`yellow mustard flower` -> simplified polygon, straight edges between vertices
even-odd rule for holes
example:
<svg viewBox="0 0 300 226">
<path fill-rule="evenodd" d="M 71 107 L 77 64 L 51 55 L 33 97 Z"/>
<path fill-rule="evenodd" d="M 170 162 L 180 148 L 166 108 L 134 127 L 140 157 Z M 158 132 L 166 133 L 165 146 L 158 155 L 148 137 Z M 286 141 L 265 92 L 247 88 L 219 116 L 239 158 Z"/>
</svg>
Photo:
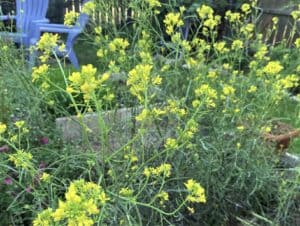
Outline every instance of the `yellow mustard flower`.
<svg viewBox="0 0 300 226">
<path fill-rule="evenodd" d="M 211 30 L 213 30 L 216 26 L 220 24 L 221 20 L 221 17 L 219 16 L 214 16 L 216 17 L 209 18 L 204 21 L 203 25 Z"/>
<path fill-rule="evenodd" d="M 73 93 L 77 91 L 80 91 L 83 95 L 84 101 L 87 102 L 91 99 L 92 95 L 102 82 L 104 82 L 106 78 L 99 78 L 101 79 L 96 78 L 97 68 L 94 67 L 90 64 L 87 65 L 83 65 L 81 71 L 82 72 L 73 72 L 69 77 L 70 84 L 67 88 L 66 86 L 66 91 L 69 93 Z"/>
<path fill-rule="evenodd" d="M 237 12 L 232 12 L 231 10 L 227 10 L 229 11 L 226 11 L 225 16 L 225 20 L 226 18 L 229 22 L 234 23 L 232 22 L 236 23 L 240 22 L 241 14 Z"/>
<path fill-rule="evenodd" d="M 65 195 L 66 201 L 59 200 L 58 207 L 56 210 L 45 210 L 38 215 L 34 222 L 38 225 L 47 220 L 47 222 L 52 222 L 59 225 L 63 224 L 63 222 L 67 222 L 68 225 L 78 225 L 91 226 L 95 224 L 93 217 L 99 214 L 99 210 L 98 205 L 104 205 L 108 199 L 100 186 L 92 182 L 85 182 L 83 179 L 72 181 Z"/>
<path fill-rule="evenodd" d="M 1 122 L 0 123 L 0 134 L 2 134 L 6 131 L 7 127 L 6 125 Z"/>
<path fill-rule="evenodd" d="M 230 50 L 224 46 L 226 46 L 226 42 L 224 41 L 220 41 L 222 42 L 218 42 L 213 45 L 217 52 L 222 53 L 226 53 Z"/>
<path fill-rule="evenodd" d="M 279 17 L 274 17 L 273 16 L 272 21 L 274 25 L 278 24 L 279 19 L 277 18 Z"/>
<path fill-rule="evenodd" d="M 58 38 L 59 38 L 58 34 L 44 33 L 41 37 L 38 43 L 37 44 L 38 49 L 44 51 L 49 51 L 53 50 L 53 48 L 57 46 Z"/>
<path fill-rule="evenodd" d="M 242 33 L 248 38 L 254 37 L 253 36 L 253 32 L 255 28 L 255 25 L 252 23 L 247 23 L 247 24 L 241 27 L 241 33 Z"/>
<path fill-rule="evenodd" d="M 127 197 L 132 197 L 134 192 L 132 189 L 125 187 L 127 188 L 121 188 L 120 192 L 119 190 L 119 195 Z"/>
<path fill-rule="evenodd" d="M 284 89 L 287 89 L 291 88 L 296 87 L 299 85 L 299 80 L 300 80 L 298 76 L 294 74 L 290 75 L 288 75 L 284 78 L 279 80 L 279 82 Z"/>
<path fill-rule="evenodd" d="M 294 20 L 299 20 L 300 18 L 300 10 L 295 10 L 291 12 L 291 15 Z"/>
<path fill-rule="evenodd" d="M 241 7 L 242 12 L 246 13 L 244 14 L 249 14 L 251 12 L 251 8 L 250 4 L 246 3 L 244 3 Z"/>
<path fill-rule="evenodd" d="M 25 121 L 23 120 L 19 120 L 21 121 L 17 121 L 14 123 L 16 127 L 20 129 L 21 128 L 25 125 Z"/>
<path fill-rule="evenodd" d="M 167 177 L 170 177 L 171 173 L 171 165 L 166 163 L 162 164 L 156 168 L 155 167 L 155 171 L 154 174 L 159 175 L 159 174 L 163 175 Z"/>
<path fill-rule="evenodd" d="M 128 80 L 127 81 L 127 85 L 130 86 L 130 91 L 132 95 L 136 96 L 142 104 L 145 100 L 145 94 L 147 91 L 150 85 L 153 85 L 151 77 L 152 67 L 154 66 L 147 64 L 139 64 L 133 69 L 129 72 Z"/>
<path fill-rule="evenodd" d="M 196 97 L 204 97 L 205 99 L 204 101 L 207 107 L 213 107 L 213 109 L 216 105 L 215 101 L 218 97 L 217 95 L 217 91 L 211 87 L 207 84 L 203 84 L 199 87 L 194 90 Z M 195 105 L 196 107 L 196 104 L 193 104 L 193 106 Z"/>
<path fill-rule="evenodd" d="M 68 11 L 70 12 L 66 12 L 64 16 L 64 25 L 69 26 L 73 26 L 77 20 L 79 16 L 79 13 L 74 11 Z"/>
<path fill-rule="evenodd" d="M 235 88 L 230 85 L 225 84 L 223 88 L 223 92 L 225 96 L 227 96 L 234 95 L 235 91 Z"/>
<path fill-rule="evenodd" d="M 190 214 L 194 214 L 195 213 L 195 209 L 192 207 L 187 207 L 187 211 L 188 210 Z"/>
<path fill-rule="evenodd" d="M 214 71 L 209 71 L 207 77 L 213 79 L 215 79 L 217 76 L 217 72 L 213 70 Z"/>
<path fill-rule="evenodd" d="M 121 50 L 125 50 L 129 45 L 129 42 L 125 39 L 121 38 L 116 38 L 109 43 L 109 48 L 111 52 L 116 52 L 117 50 L 120 54 L 121 53 L 125 54 L 126 53 Z"/>
<path fill-rule="evenodd" d="M 53 215 L 53 210 L 50 208 L 49 208 L 45 210 L 37 215 L 38 216 L 34 219 L 33 224 L 33 226 L 49 226 L 53 225 L 54 221 L 53 223 L 52 213 Z"/>
<path fill-rule="evenodd" d="M 173 138 L 167 138 L 165 145 L 165 148 L 170 149 L 174 149 L 178 148 L 179 145 L 178 144 L 177 140 Z"/>
<path fill-rule="evenodd" d="M 46 76 L 49 68 L 49 65 L 45 64 L 41 64 L 41 65 L 37 67 L 33 67 L 32 78 L 32 82 L 34 82 L 41 78 L 41 77 Z"/>
<path fill-rule="evenodd" d="M 283 66 L 281 65 L 279 61 L 271 61 L 263 68 L 263 72 L 269 75 L 276 75 L 282 71 L 283 70 Z"/>
<path fill-rule="evenodd" d="M 15 166 L 18 167 L 28 170 L 27 169 L 33 168 L 33 166 L 31 160 L 33 157 L 31 153 L 23 151 L 24 150 L 16 150 L 18 151 L 14 154 L 10 154 L 9 156 L 9 160 L 14 163 Z"/>
<path fill-rule="evenodd" d="M 169 195 L 166 191 L 163 191 L 159 192 L 156 196 L 159 200 L 160 198 L 160 202 L 158 202 L 162 205 L 167 201 L 169 200 Z"/>
<path fill-rule="evenodd" d="M 44 172 L 41 177 L 41 179 L 40 177 L 41 181 L 43 181 L 47 183 L 50 182 L 51 178 L 51 175 L 47 173 Z"/>
<path fill-rule="evenodd" d="M 253 85 L 251 85 L 248 90 L 249 93 L 255 93 L 257 91 L 257 87 Z"/>
<path fill-rule="evenodd" d="M 213 17 L 214 11 L 211 7 L 203 4 L 200 8 L 197 9 L 198 16 L 202 19 L 211 18 Z"/>
<path fill-rule="evenodd" d="M 159 166 L 155 168 L 153 167 L 147 167 L 145 168 L 143 173 L 146 177 L 155 176 L 161 176 L 170 177 L 171 173 L 172 166 L 170 165 L 172 164 L 164 163 Z"/>
<path fill-rule="evenodd" d="M 271 128 L 270 126 L 264 126 L 261 128 L 261 132 L 266 133 L 270 133 L 272 129 Z"/>
<path fill-rule="evenodd" d="M 255 54 L 254 57 L 259 60 L 261 60 L 265 57 L 268 52 L 268 51 L 267 47 L 264 43 Z"/>
<path fill-rule="evenodd" d="M 244 44 L 241 40 L 237 39 L 238 40 L 234 40 L 232 43 L 231 48 L 234 50 L 242 49 L 244 45 Z"/>
<path fill-rule="evenodd" d="M 173 13 L 171 12 L 166 15 L 164 20 L 163 21 L 166 27 L 166 33 L 170 35 L 173 34 L 176 27 L 180 27 L 184 25 L 184 23 L 182 19 L 181 18 L 181 14 L 179 13 Z"/>
<path fill-rule="evenodd" d="M 197 203 L 206 203 L 206 199 L 205 192 L 204 188 L 198 183 L 194 180 L 192 179 L 190 179 L 185 183 L 184 184 L 186 188 L 189 193 L 189 194 L 186 199 L 188 200 L 186 201 Z"/>
<path fill-rule="evenodd" d="M 96 7 L 95 3 L 93 1 L 89 1 L 87 2 L 83 5 L 82 12 L 88 15 L 92 15 Z"/>
<path fill-rule="evenodd" d="M 296 48 L 300 48 L 300 38 L 297 38 L 294 43 L 296 47 Z"/>
<path fill-rule="evenodd" d="M 139 114 L 134 118 L 138 121 L 145 121 L 149 118 L 150 114 L 150 111 L 146 109 L 143 109 L 140 114 Z"/>
<path fill-rule="evenodd" d="M 245 130 L 245 127 L 242 125 L 238 126 L 237 125 L 237 129 L 241 132 Z"/>
<path fill-rule="evenodd" d="M 145 1 L 149 4 L 150 8 L 161 7 L 161 5 L 160 1 L 156 0 L 147 0 Z"/>
</svg>

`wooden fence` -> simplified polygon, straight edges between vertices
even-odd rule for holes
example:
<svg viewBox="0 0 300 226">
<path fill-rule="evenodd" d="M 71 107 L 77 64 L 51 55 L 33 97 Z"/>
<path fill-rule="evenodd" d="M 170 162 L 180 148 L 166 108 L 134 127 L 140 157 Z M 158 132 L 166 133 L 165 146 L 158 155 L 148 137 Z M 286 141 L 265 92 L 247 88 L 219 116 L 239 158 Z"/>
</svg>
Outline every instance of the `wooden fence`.
<svg viewBox="0 0 300 226">
<path fill-rule="evenodd" d="M 292 11 L 297 9 L 297 2 L 300 3 L 299 0 L 260 0 L 259 2 L 259 6 L 262 10 L 262 14 L 259 21 L 258 26 L 259 30 L 263 32 L 267 30 L 268 28 L 272 27 L 273 23 L 272 21 L 273 17 L 277 17 L 279 19 L 277 31 L 275 36 L 272 36 L 273 42 L 274 43 L 283 39 L 289 38 L 293 22 L 291 15 Z M 300 26 L 298 26 L 298 30 L 296 36 L 300 37 L 299 36 L 299 32 Z"/>
<path fill-rule="evenodd" d="M 98 5 L 103 8 L 102 14 L 94 15 L 95 19 L 101 22 L 112 22 L 118 24 L 122 23 L 130 17 L 132 13 L 128 7 L 130 0 L 98 0 Z M 48 17 L 52 23 L 62 23 L 64 19 L 64 16 L 67 11 L 73 11 L 80 12 L 82 5 L 83 0 L 49 0 L 49 7 L 47 15 L 47 19 Z M 6 14 L 10 13 L 11 15 L 15 10 L 15 0 L 0 0 L 0 13 Z"/>
<path fill-rule="evenodd" d="M 290 12 L 298 5 L 294 2 L 299 2 L 300 0 L 259 0 L 259 5 L 263 10 L 259 26 L 263 32 L 266 28 L 272 24 L 272 16 L 279 16 L 279 30 L 275 39 L 280 40 L 286 36 L 289 32 L 291 21 Z M 130 10 L 129 5 L 130 0 L 96 0 L 98 7 L 102 7 L 101 13 L 93 15 L 95 20 L 102 24 L 106 22 L 117 24 L 122 24 L 130 18 L 134 16 L 134 13 Z M 81 9 L 83 0 L 49 0 L 49 8 L 47 16 L 52 23 L 62 23 L 66 12 L 71 10 L 79 12 Z M 15 0 L 0 0 L 1 9 L 0 13 L 10 13 L 15 10 Z M 226 0 L 227 3 L 231 5 L 239 1 L 237 0 Z M 220 1 L 212 0 L 213 3 Z"/>
</svg>

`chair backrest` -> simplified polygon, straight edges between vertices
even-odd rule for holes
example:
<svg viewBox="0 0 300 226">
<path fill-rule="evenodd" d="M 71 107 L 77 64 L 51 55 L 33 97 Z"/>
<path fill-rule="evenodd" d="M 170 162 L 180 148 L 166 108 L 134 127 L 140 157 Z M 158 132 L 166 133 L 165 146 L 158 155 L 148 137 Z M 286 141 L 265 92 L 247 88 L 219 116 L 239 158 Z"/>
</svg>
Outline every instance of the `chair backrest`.
<svg viewBox="0 0 300 226">
<path fill-rule="evenodd" d="M 46 15 L 48 7 L 49 0 L 16 0 L 16 10 L 17 14 L 16 17 L 16 21 L 17 31 L 23 33 L 27 33 L 30 29 L 30 24 L 32 20 L 41 20 L 46 19 Z"/>
<path fill-rule="evenodd" d="M 84 29 L 84 28 L 88 22 L 89 18 L 89 16 L 88 15 L 84 13 L 80 13 L 78 20 L 77 19 L 76 25 L 82 29 Z M 92 0 L 85 0 L 84 2 L 83 0 L 83 5 L 90 1 Z"/>
</svg>

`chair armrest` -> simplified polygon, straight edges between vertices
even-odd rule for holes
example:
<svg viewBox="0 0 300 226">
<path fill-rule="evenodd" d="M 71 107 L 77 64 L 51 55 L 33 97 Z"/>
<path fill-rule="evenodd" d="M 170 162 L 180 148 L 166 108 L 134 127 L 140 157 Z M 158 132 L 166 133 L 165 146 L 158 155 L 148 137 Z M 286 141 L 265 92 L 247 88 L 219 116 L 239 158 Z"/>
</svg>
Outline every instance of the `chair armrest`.
<svg viewBox="0 0 300 226">
<path fill-rule="evenodd" d="M 39 23 L 37 24 L 44 23 L 49 23 L 50 22 L 49 19 L 41 19 L 39 20 L 32 20 L 32 23 Z"/>
<path fill-rule="evenodd" d="M 1 15 L 0 17 L 0 21 L 11 20 L 16 19 L 16 16 L 14 15 Z"/>
<path fill-rule="evenodd" d="M 76 26 L 71 27 L 65 26 L 67 25 L 60 24 L 34 23 L 34 25 L 31 37 L 30 42 L 31 45 L 35 45 L 38 41 L 42 33 L 42 32 L 59 33 L 63 33 L 75 35 L 76 35 L 82 32 L 81 31 L 83 30 Z"/>
<path fill-rule="evenodd" d="M 79 32 L 81 32 L 81 29 L 79 27 L 75 26 L 70 27 L 62 24 L 42 24 L 40 23 L 36 25 L 36 29 L 40 32 L 45 32 L 62 33 Z"/>
</svg>

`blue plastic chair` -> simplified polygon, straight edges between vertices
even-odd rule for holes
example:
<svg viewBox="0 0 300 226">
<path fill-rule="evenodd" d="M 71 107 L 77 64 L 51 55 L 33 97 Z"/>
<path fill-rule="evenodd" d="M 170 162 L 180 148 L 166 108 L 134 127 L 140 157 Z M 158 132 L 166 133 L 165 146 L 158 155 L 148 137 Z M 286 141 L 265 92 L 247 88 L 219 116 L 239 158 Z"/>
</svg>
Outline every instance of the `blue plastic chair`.
<svg viewBox="0 0 300 226">
<path fill-rule="evenodd" d="M 62 24 L 44 23 L 40 23 L 36 24 L 36 26 L 34 30 L 34 34 L 31 40 L 31 45 L 36 45 L 40 37 L 43 32 L 58 33 L 68 34 L 67 35 L 66 43 L 65 45 L 65 49 L 62 51 L 58 51 L 60 50 L 56 49 L 56 54 L 60 56 L 67 56 L 74 67 L 77 69 L 80 67 L 78 61 L 76 54 L 74 50 L 74 44 L 79 34 L 82 33 L 89 19 L 88 15 L 84 13 L 81 13 L 77 21 L 74 26 L 67 26 Z M 36 51 L 32 53 L 31 58 L 31 62 L 34 66 L 34 62 L 37 54 Z M 84 4 L 90 1 L 88 0 L 83 2 L 83 4 Z"/>
<path fill-rule="evenodd" d="M 50 21 L 46 17 L 48 6 L 49 0 L 16 0 L 16 15 L 0 15 L 0 21 L 16 20 L 16 32 L 0 32 L 0 37 L 11 39 L 15 42 L 23 45 L 28 48 L 30 45 L 30 40 L 32 36 L 34 29 L 34 23 L 47 23 Z"/>
</svg>

